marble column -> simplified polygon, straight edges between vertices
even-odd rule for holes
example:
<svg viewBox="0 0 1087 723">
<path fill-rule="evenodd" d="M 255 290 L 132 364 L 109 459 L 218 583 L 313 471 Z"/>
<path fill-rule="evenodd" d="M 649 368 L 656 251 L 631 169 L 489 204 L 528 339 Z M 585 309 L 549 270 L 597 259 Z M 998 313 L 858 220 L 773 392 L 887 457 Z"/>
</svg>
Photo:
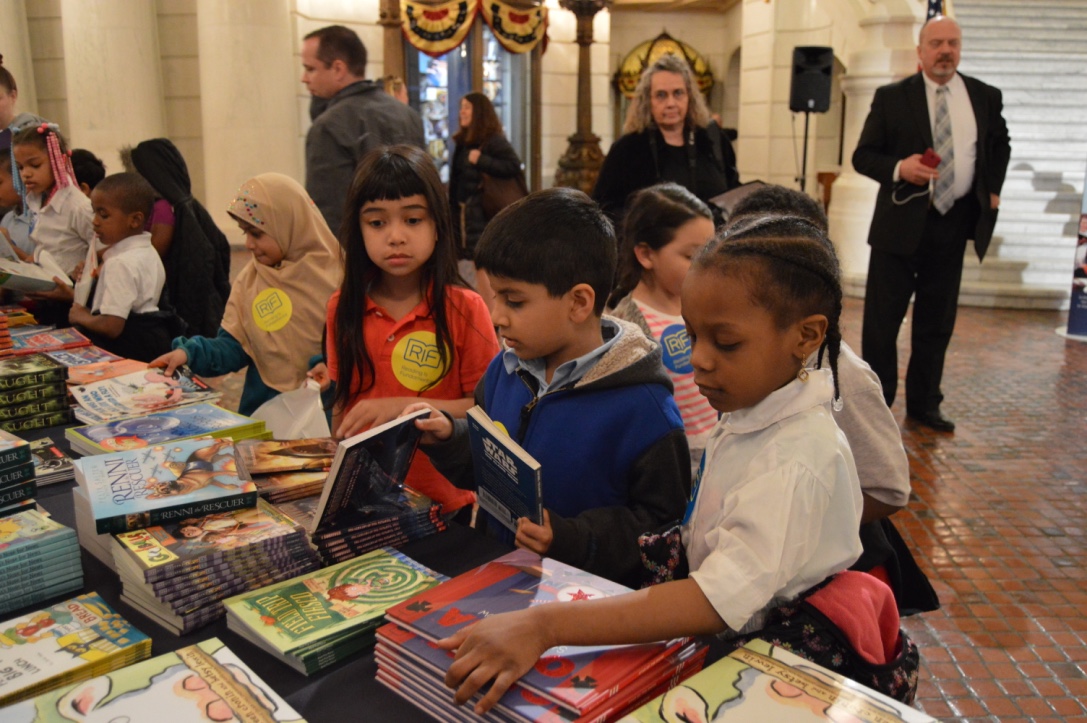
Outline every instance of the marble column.
<svg viewBox="0 0 1087 723">
<path fill-rule="evenodd" d="M 207 208 L 223 228 L 234 226 L 224 210 L 241 183 L 257 174 L 274 171 L 302 180 L 302 151 L 298 144 L 299 126 L 297 99 L 300 72 L 291 49 L 297 44 L 291 29 L 291 0 L 197 0 L 197 23 Z"/>
<path fill-rule="evenodd" d="M 64 51 L 64 71 L 67 90 L 68 128 L 63 129 L 73 146 L 89 149 L 105 161 L 109 172 L 121 171 L 117 153 L 121 146 L 165 134 L 165 118 L 155 5 L 141 0 L 61 0 L 62 32 Z"/>
<path fill-rule="evenodd" d="M 600 138 L 592 132 L 591 55 L 591 47 L 593 40 L 593 17 L 610 4 L 610 0 L 559 0 L 561 7 L 574 13 L 577 19 L 577 43 L 579 47 L 577 86 L 577 132 L 569 137 L 569 146 L 558 162 L 559 168 L 556 174 L 556 185 L 577 188 L 587 193 L 592 191 L 604 159 L 604 155 L 600 147 Z"/>
<path fill-rule="evenodd" d="M 401 20 L 399 0 L 381 0 L 381 8 L 378 23 L 383 29 L 383 60 L 384 74 L 398 76 L 407 81 L 407 76 L 403 43 L 403 32 L 401 28 Z"/>
<path fill-rule="evenodd" d="M 38 113 L 36 86 L 33 71 L 28 24 L 23 0 L 0 0 L 0 15 L 4 20 L 0 25 L 0 52 L 3 56 L 3 66 L 12 74 L 16 81 L 18 93 L 16 113 L 25 112 Z"/>
</svg>

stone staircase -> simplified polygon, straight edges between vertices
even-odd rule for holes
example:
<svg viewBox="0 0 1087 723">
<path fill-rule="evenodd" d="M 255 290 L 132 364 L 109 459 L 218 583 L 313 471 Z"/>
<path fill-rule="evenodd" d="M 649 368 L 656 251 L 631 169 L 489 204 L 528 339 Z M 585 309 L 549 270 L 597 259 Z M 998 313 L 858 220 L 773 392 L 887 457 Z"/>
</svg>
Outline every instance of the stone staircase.
<svg viewBox="0 0 1087 723">
<path fill-rule="evenodd" d="M 964 32 L 961 70 L 1003 91 L 1004 111 L 1012 141 L 1012 156 L 1001 199 L 1001 211 L 993 241 L 983 265 L 971 251 L 967 253 L 960 304 L 1017 308 L 1066 308 L 1070 294 L 1073 259 L 1087 163 L 1087 16 L 1087 0 L 954 0 L 951 7 Z"/>
</svg>

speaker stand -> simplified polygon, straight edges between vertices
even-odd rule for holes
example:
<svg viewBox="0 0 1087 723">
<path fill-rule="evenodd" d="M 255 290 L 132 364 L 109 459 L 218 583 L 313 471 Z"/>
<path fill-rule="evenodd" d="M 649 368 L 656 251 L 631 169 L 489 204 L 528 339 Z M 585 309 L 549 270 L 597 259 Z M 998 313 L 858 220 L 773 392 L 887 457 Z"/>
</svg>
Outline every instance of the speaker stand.
<svg viewBox="0 0 1087 723">
<path fill-rule="evenodd" d="M 805 191 L 809 133 L 810 111 L 805 109 L 804 114 L 805 118 L 804 127 L 802 165 L 801 174 L 795 180 L 798 182 L 801 193 Z"/>
</svg>

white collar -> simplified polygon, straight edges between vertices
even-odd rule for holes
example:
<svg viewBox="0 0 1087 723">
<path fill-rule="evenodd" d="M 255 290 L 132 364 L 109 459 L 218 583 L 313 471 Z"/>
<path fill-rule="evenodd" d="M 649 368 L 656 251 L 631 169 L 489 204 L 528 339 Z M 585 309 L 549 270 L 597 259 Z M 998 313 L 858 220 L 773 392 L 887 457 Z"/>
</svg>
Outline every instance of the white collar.
<svg viewBox="0 0 1087 723">
<path fill-rule="evenodd" d="M 808 378 L 805 382 L 795 379 L 785 386 L 773 392 L 755 406 L 733 412 L 722 417 L 718 429 L 729 433 L 740 434 L 760 431 L 798 413 L 814 407 L 828 404 L 833 398 L 833 378 L 829 369 L 808 370 Z"/>
</svg>

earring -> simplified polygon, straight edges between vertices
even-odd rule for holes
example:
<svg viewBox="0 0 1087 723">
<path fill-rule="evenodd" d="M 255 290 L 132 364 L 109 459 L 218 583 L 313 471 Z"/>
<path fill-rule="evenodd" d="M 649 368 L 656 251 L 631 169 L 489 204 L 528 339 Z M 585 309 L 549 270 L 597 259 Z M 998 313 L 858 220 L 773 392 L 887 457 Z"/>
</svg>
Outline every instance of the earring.
<svg viewBox="0 0 1087 723">
<path fill-rule="evenodd" d="M 797 378 L 802 382 L 806 382 L 809 377 L 809 372 L 805 367 L 801 367 L 797 374 Z"/>
</svg>

